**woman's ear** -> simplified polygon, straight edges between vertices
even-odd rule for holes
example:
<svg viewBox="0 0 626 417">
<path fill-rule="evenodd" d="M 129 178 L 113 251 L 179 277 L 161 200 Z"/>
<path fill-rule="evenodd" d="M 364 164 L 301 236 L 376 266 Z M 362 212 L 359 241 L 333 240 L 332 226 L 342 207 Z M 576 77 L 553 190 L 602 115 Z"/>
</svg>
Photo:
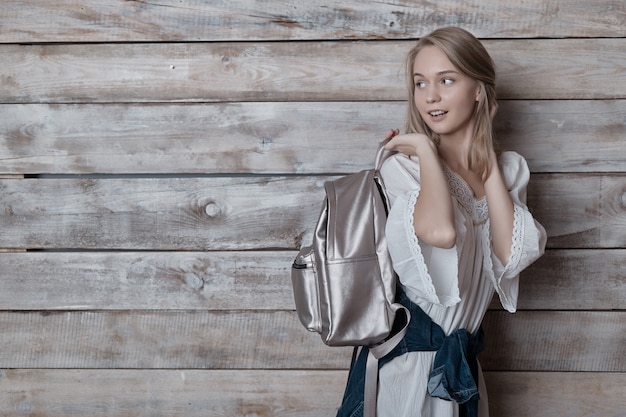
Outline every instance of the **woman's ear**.
<svg viewBox="0 0 626 417">
<path fill-rule="evenodd" d="M 478 82 L 477 85 L 475 99 L 476 102 L 480 101 L 483 90 L 483 88 L 482 83 Z"/>
</svg>

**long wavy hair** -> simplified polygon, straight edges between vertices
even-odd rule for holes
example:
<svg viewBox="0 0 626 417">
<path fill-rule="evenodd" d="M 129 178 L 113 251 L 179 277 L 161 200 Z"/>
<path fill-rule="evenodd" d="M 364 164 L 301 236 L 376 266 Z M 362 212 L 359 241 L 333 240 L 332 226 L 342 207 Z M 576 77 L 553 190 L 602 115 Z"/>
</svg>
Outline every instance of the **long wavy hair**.
<svg viewBox="0 0 626 417">
<path fill-rule="evenodd" d="M 490 170 L 490 150 L 495 146 L 495 135 L 493 127 L 491 113 L 496 111 L 497 107 L 495 84 L 496 73 L 493 61 L 485 48 L 475 36 L 463 29 L 456 27 L 444 27 L 436 30 L 426 36 L 419 39 L 417 43 L 407 54 L 406 65 L 406 74 L 409 98 L 408 103 L 408 113 L 406 129 L 407 133 L 418 133 L 427 134 L 438 146 L 440 141 L 439 135 L 432 131 L 427 125 L 419 113 L 414 102 L 415 85 L 413 79 L 413 69 L 415 60 L 418 54 L 424 47 L 431 46 L 438 47 L 444 53 L 459 72 L 475 80 L 479 85 L 482 93 L 474 108 L 473 116 L 474 126 L 473 138 L 468 157 L 469 168 L 484 180 L 488 177 Z"/>
</svg>

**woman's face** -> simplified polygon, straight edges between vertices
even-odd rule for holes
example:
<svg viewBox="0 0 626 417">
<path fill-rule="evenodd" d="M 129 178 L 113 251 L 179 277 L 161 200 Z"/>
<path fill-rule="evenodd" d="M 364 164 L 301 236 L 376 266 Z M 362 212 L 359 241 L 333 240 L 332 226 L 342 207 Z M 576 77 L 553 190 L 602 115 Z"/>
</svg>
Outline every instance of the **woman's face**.
<svg viewBox="0 0 626 417">
<path fill-rule="evenodd" d="M 473 117 L 474 107 L 479 96 L 480 88 L 476 81 L 460 73 L 441 50 L 434 46 L 426 46 L 418 53 L 414 62 L 413 71 L 413 81 L 415 86 L 414 99 L 415 106 L 423 119 L 432 131 L 439 134 L 440 138 L 472 135 L 473 129 Z"/>
</svg>

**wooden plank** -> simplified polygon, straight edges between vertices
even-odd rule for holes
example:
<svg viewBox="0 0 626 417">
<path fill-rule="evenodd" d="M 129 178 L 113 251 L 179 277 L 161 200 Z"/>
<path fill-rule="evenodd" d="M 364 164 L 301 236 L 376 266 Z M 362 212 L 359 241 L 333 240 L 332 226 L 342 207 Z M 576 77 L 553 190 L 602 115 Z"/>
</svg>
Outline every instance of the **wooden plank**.
<svg viewBox="0 0 626 417">
<path fill-rule="evenodd" d="M 5 210 L 0 216 L 0 222 L 3 232 L 0 236 L 0 247 L 31 248 L 122 249 L 126 250 L 153 249 L 163 250 L 285 248 L 292 249 L 299 247 L 305 234 L 312 231 L 323 201 L 323 178 L 308 177 L 298 178 L 269 177 L 231 178 L 211 178 L 74 179 L 44 179 L 0 180 L 0 201 Z"/>
<path fill-rule="evenodd" d="M 615 310 L 623 309 L 626 296 L 626 271 L 623 266 L 626 255 L 626 251 L 619 249 L 611 250 L 591 249 L 589 250 L 548 250 L 544 255 L 521 274 L 518 308 L 522 310 L 532 309 L 539 310 Z M 492 304 L 493 308 L 502 309 L 496 295 Z"/>
<path fill-rule="evenodd" d="M 309 241 L 323 200 L 323 181 L 334 177 L 262 177 L 62 179 L 44 179 L 0 180 L 0 204 L 6 208 L 0 215 L 0 247 L 10 248 L 164 250 L 222 250 L 295 249 Z M 623 248 L 626 244 L 626 213 L 624 209 L 624 175 L 542 174 L 532 177 L 528 195 L 529 206 L 537 218 L 547 228 L 550 248 Z"/>
<path fill-rule="evenodd" d="M 140 369 L 147 368 L 170 369 L 345 369 L 349 366 L 352 349 L 325 346 L 317 334 L 307 332 L 292 311 L 156 311 L 0 312 L 0 324 L 4 334 L 0 341 L 0 368 L 117 368 Z M 480 357 L 484 370 L 591 372 L 626 372 L 626 361 L 623 352 L 626 330 L 626 312 L 572 312 L 522 311 L 515 314 L 499 311 L 489 311 L 485 317 L 486 348 Z"/>
<path fill-rule="evenodd" d="M 0 112 L 5 115 L 0 121 L 0 169 L 7 172 L 77 174 L 100 173 L 186 173 L 306 173 L 353 172 L 372 166 L 377 144 L 383 137 L 387 129 L 402 124 L 404 104 L 353 102 L 346 103 L 310 102 L 281 103 L 267 102 L 263 103 L 229 103 L 188 105 L 0 105 Z"/>
<path fill-rule="evenodd" d="M 311 174 L 352 172 L 371 167 L 377 143 L 389 127 L 403 127 L 406 103 L 399 102 L 266 102 L 262 103 L 226 103 L 186 105 L 137 104 L 85 105 L 0 105 L 0 168 L 3 172 L 29 174 L 53 173 L 57 174 L 126 173 L 132 174 L 211 173 L 306 173 Z M 626 157 L 620 145 L 626 133 L 626 100 L 586 101 L 502 101 L 495 125 L 502 149 L 516 150 L 526 157 L 533 172 L 597 172 L 626 171 Z"/>
<path fill-rule="evenodd" d="M 626 396 L 626 373 L 563 373 L 557 372 L 531 373 L 485 372 L 485 378 L 489 397 L 490 415 L 497 417 L 501 416 L 514 417 L 589 417 L 593 416 L 614 417 L 622 417 L 626 416 L 625 400 Z"/>
<path fill-rule="evenodd" d="M 531 0 L 522 4 L 512 1 L 471 0 L 467 1 L 442 0 L 435 3 L 423 0 L 405 4 L 388 1 L 343 1 L 339 3 L 320 0 L 312 1 L 275 1 L 258 3 L 241 0 L 225 2 L 204 2 L 182 3 L 177 0 L 163 0 L 158 3 L 144 2 L 139 5 L 121 0 L 89 1 L 65 0 L 52 3 L 42 0 L 22 0 L 12 2 L 2 8 L 3 31 L 0 37 L 0 42 L 100 42 L 123 41 L 189 41 L 295 39 L 347 39 L 416 38 L 442 25 L 462 25 L 479 36 L 512 37 L 597 37 L 624 36 L 624 10 L 615 4 L 593 1 L 558 0 L 547 3 L 540 0 Z"/>
<path fill-rule="evenodd" d="M 280 252 L 269 251 L 247 252 L 110 252 L 98 253 L 30 252 L 18 254 L 0 254 L 0 310 L 181 310 L 220 310 L 245 309 L 252 310 L 295 310 L 290 277 L 291 264 L 296 255 L 296 251 Z"/>
<path fill-rule="evenodd" d="M 85 310 L 234 310 L 294 310 L 294 306 L 290 275 L 290 267 L 296 251 L 246 251 L 242 252 L 110 252 L 103 253 L 36 252 L 0 254 L 0 310 L 42 310 L 46 311 Z M 518 309 L 523 310 L 601 310 L 622 309 L 626 293 L 626 272 L 623 267 L 626 251 L 622 249 L 605 250 L 594 249 L 590 250 L 548 250 L 546 254 L 522 273 Z M 502 309 L 496 296 L 490 308 Z"/>
<path fill-rule="evenodd" d="M 11 417 L 28 412 L 43 417 L 150 417 L 179 415 L 203 417 L 217 415 L 224 417 L 237 417 L 251 415 L 262 417 L 327 417 L 335 414 L 340 403 L 348 371 L 258 371 L 238 370 L 216 371 L 180 370 L 20 370 L 3 370 L 0 382 L 0 417 Z M 587 417 L 591 416 L 624 417 L 623 400 L 626 395 L 626 375 L 618 373 L 569 373 L 485 372 L 491 415 L 513 417 Z"/>
<path fill-rule="evenodd" d="M 528 204 L 539 221 L 548 229 L 549 241 L 548 246 L 552 248 L 622 248 L 626 242 L 626 214 L 624 206 L 626 200 L 624 176 L 618 175 L 588 175 L 576 174 L 568 175 L 556 174 L 554 175 L 535 175 L 531 180 L 528 190 Z"/>
<path fill-rule="evenodd" d="M 240 370 L 218 371 L 174 370 L 4 370 L 0 379 L 0 416 L 34 415 L 41 417 L 159 417 L 183 416 L 188 417 L 239 417 L 246 416 L 269 417 L 318 417 L 334 415 L 340 403 L 348 371 L 254 371 Z"/>
<path fill-rule="evenodd" d="M 599 99 L 608 99 L 621 97 L 620 89 L 605 89 L 597 95 L 591 91 L 561 80 L 561 77 L 587 82 L 594 82 L 599 79 L 614 80 L 621 83 L 626 81 L 626 74 L 623 70 L 626 66 L 626 47 L 613 44 L 614 40 L 582 39 L 577 41 L 571 40 L 536 40 L 525 42 L 517 42 L 513 45 L 511 41 L 505 40 L 486 45 L 490 52 L 497 68 L 497 92 L 499 97 L 521 99 L 528 97 L 525 91 L 532 84 L 532 90 L 543 91 L 547 93 L 528 98 L 555 99 L 563 98 L 574 99 L 594 98 Z M 618 69 L 612 60 L 613 56 L 596 56 L 594 61 L 588 61 L 589 53 L 595 48 L 609 47 L 609 54 L 617 53 Z M 554 68 L 553 62 L 559 62 L 559 69 Z"/>
<path fill-rule="evenodd" d="M 625 171 L 624 162 L 621 157 L 622 142 L 626 136 L 626 101 L 603 100 L 599 101 L 565 101 L 557 100 L 535 101 L 525 101 L 521 100 L 509 101 L 499 100 L 500 108 L 494 122 L 499 144 L 502 149 L 514 150 L 525 156 L 532 172 L 596 172 Z"/>
<path fill-rule="evenodd" d="M 319 335 L 307 331 L 300 323 L 295 313 L 290 311 L 154 311 L 48 312 L 0 312 L 0 328 L 4 329 L 0 343 L 0 368 L 57 368 L 76 369 L 80 368 L 187 369 L 345 369 L 349 367 L 352 351 L 350 347 L 343 348 L 329 347 L 323 344 Z"/>
<path fill-rule="evenodd" d="M 262 417 L 327 417 L 335 414 L 340 403 L 347 375 L 346 371 L 253 371 L 239 370 L 217 371 L 177 370 L 4 370 L 0 382 L 0 417 L 10 417 L 27 412 L 43 417 L 150 417 L 179 415 L 204 417 L 208 416 L 237 417 L 251 415 Z M 513 417 L 583 417 L 600 415 L 604 417 L 624 417 L 623 399 L 626 394 L 626 375 L 617 373 L 504 373 L 485 372 L 485 378 L 489 393 L 490 415 Z"/>
<path fill-rule="evenodd" d="M 5 63 L 1 70 L 0 99 L 1 103 L 160 102 L 274 101 L 351 101 L 405 100 L 404 58 L 414 41 L 373 41 L 369 42 L 277 42 L 122 44 L 80 45 L 2 45 L 0 49 Z M 499 71 L 498 94 L 501 99 L 607 99 L 626 98 L 626 38 L 618 39 L 494 40 L 484 43 L 492 54 Z"/>
<path fill-rule="evenodd" d="M 623 353 L 626 342 L 626 313 L 622 311 L 606 312 L 524 311 L 512 315 L 507 312 L 493 311 L 486 315 L 483 325 L 486 336 L 486 349 L 480 357 L 483 370 L 534 371 L 548 370 L 555 371 L 583 372 L 588 371 L 624 372 L 626 368 L 626 358 Z"/>
</svg>

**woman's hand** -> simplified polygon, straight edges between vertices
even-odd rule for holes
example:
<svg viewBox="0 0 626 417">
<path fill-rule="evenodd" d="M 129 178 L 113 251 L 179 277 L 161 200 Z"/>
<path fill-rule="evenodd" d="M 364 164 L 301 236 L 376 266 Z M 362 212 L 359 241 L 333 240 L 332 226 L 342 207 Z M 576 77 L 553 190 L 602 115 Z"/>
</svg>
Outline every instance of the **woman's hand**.
<svg viewBox="0 0 626 417">
<path fill-rule="evenodd" d="M 384 141 L 387 141 L 398 135 L 400 132 L 400 130 L 398 129 L 390 129 L 385 136 Z"/>
<path fill-rule="evenodd" d="M 410 134 L 399 134 L 398 129 L 391 129 L 384 138 L 390 141 L 385 145 L 386 149 L 400 152 L 409 156 L 418 156 L 420 173 L 419 180 L 419 194 L 413 212 L 413 225 L 416 236 L 424 242 L 436 247 L 447 248 L 453 247 L 456 241 L 456 234 L 452 201 L 446 178 L 439 160 L 437 148 L 433 141 L 426 135 L 414 133 Z"/>
<path fill-rule="evenodd" d="M 414 156 L 423 157 L 427 151 L 428 156 L 437 156 L 437 148 L 433 141 L 426 135 L 417 133 L 407 134 L 399 134 L 397 128 L 389 131 L 385 137 L 385 140 L 389 139 L 389 142 L 385 145 L 385 149 L 400 152 L 410 156 Z"/>
</svg>

